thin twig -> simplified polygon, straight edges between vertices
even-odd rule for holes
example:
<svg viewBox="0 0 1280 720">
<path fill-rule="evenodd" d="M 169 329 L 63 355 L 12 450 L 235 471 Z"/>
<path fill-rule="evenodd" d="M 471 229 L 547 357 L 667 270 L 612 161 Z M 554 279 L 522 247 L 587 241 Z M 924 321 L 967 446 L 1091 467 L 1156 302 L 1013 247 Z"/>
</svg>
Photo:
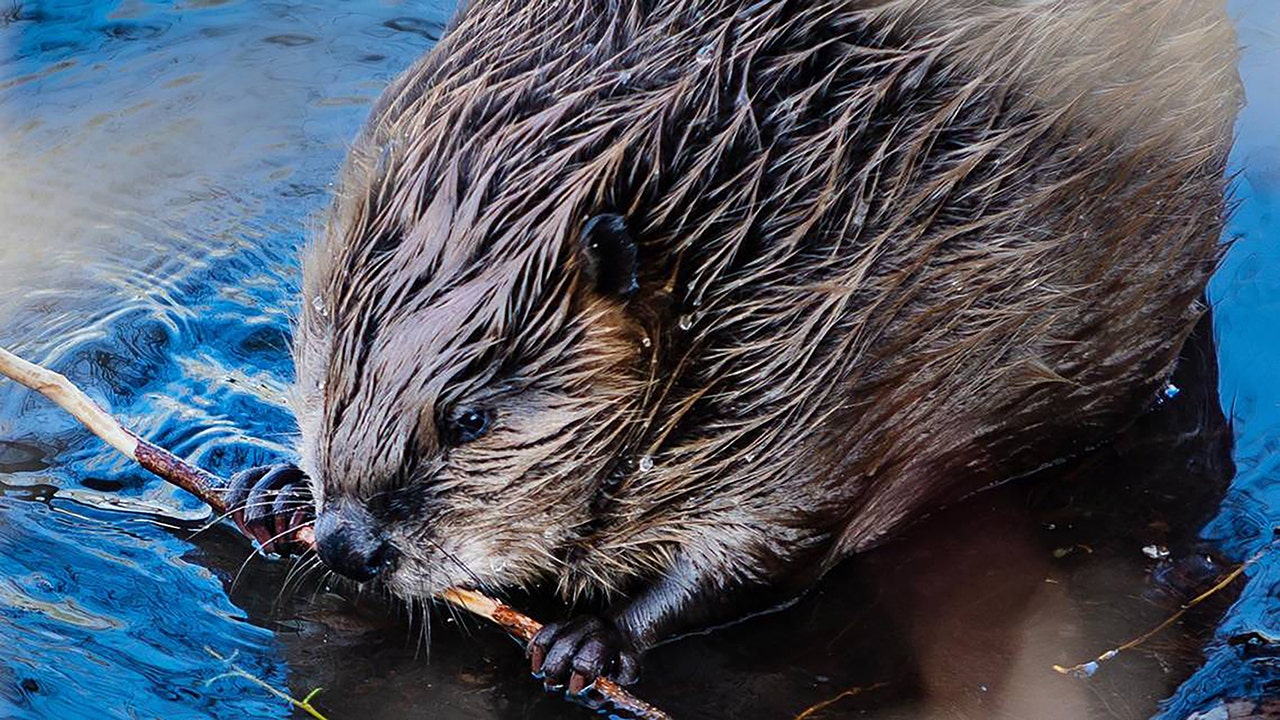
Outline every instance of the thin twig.
<svg viewBox="0 0 1280 720">
<path fill-rule="evenodd" d="M 794 718 L 794 720 L 806 720 L 840 701 L 846 698 L 855 696 L 884 687 L 887 684 L 882 682 L 869 686 L 860 686 L 847 689 L 832 698 L 818 703 L 806 709 Z"/>
<path fill-rule="evenodd" d="M 62 375 L 22 359 L 0 347 L 0 373 L 29 388 L 37 391 L 71 414 L 92 432 L 157 476 L 189 492 L 221 514 L 228 512 L 222 491 L 226 486 L 225 481 L 184 461 L 132 433 Z M 452 587 L 440 594 L 440 599 L 494 622 L 526 645 L 542 627 L 540 623 L 496 600 L 474 591 Z M 611 712 L 639 720 L 670 720 L 667 714 L 632 695 L 622 687 L 607 678 L 601 678 L 571 699 L 595 707 L 607 707 Z M 293 540 L 308 548 L 314 548 L 314 534 L 310 525 L 295 530 Z"/>
<path fill-rule="evenodd" d="M 306 712 L 318 720 L 329 720 L 322 713 L 311 704 L 311 700 L 322 690 L 318 687 L 310 691 L 301 701 L 278 689 L 232 662 L 230 658 L 223 656 L 206 646 L 205 650 L 213 657 L 228 664 L 230 672 L 218 677 L 233 676 L 248 680 L 263 688 L 275 696 Z"/>
<path fill-rule="evenodd" d="M 1272 548 L 1268 545 L 1225 576 L 1213 586 L 1185 604 L 1175 613 L 1158 625 L 1139 636 L 1101 654 L 1092 660 L 1068 667 L 1054 664 L 1053 669 L 1061 674 L 1083 679 L 1093 676 L 1102 664 L 1116 657 L 1121 653 L 1139 646 L 1180 619 L 1190 610 L 1227 587 L 1239 577 L 1250 566 L 1262 557 Z"/>
</svg>

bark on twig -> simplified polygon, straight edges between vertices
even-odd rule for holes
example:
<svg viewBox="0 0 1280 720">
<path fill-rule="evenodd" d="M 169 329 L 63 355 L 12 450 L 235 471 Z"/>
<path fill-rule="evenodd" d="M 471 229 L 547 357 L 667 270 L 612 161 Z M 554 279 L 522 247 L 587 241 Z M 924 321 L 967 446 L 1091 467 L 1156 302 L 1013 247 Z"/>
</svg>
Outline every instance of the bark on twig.
<svg viewBox="0 0 1280 720">
<path fill-rule="evenodd" d="M 220 515 L 228 511 L 223 494 L 226 484 L 222 479 L 190 464 L 130 432 L 64 376 L 23 359 L 0 347 L 0 373 L 29 388 L 37 391 L 71 414 L 90 431 L 155 475 L 191 493 Z M 493 622 L 526 645 L 541 628 L 541 624 L 501 602 L 475 591 L 452 587 L 440 594 L 440 599 Z M 600 678 L 579 696 L 571 699 L 596 707 L 606 707 L 612 715 L 643 720 L 670 720 L 667 714 L 630 694 L 627 690 L 606 678 Z M 294 539 L 307 546 L 315 545 L 311 526 L 296 530 Z"/>
<path fill-rule="evenodd" d="M 1273 547 L 1274 543 L 1261 549 L 1235 569 L 1226 575 L 1207 590 L 1180 607 L 1178 611 L 1147 632 L 1099 655 L 1092 660 L 1067 667 L 1055 664 L 1052 668 L 1060 674 L 1067 675 L 1081 679 L 1087 679 L 1093 676 L 1103 664 L 1113 659 L 1122 653 L 1141 645 L 1182 618 L 1190 610 L 1227 587 L 1243 574 L 1245 570 L 1266 554 Z"/>
</svg>

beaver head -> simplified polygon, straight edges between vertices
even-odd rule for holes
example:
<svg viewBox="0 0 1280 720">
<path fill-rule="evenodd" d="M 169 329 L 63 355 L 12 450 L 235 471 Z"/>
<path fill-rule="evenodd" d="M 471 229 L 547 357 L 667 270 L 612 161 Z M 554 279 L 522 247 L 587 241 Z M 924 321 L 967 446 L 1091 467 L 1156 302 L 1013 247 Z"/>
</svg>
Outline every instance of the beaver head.
<svg viewBox="0 0 1280 720">
<path fill-rule="evenodd" d="M 315 412 L 303 430 L 320 510 L 316 531 L 323 552 L 326 540 L 375 564 L 390 547 L 388 586 L 406 594 L 430 593 L 448 586 L 531 581 L 555 563 L 558 553 L 590 519 L 588 507 L 618 457 L 605 449 L 619 447 L 635 419 L 645 377 L 640 359 L 645 335 L 626 315 L 625 303 L 635 286 L 636 247 L 622 215 L 585 213 L 559 222 L 500 223 L 489 217 L 460 222 L 452 203 L 436 202 L 418 220 L 376 232 L 400 234 L 353 267 L 335 269 L 311 310 L 308 331 L 328 330 L 300 348 L 299 377 L 310 384 Z"/>
<path fill-rule="evenodd" d="M 388 92 L 353 153 L 327 231 L 305 260 L 304 305 L 295 343 L 303 464 L 312 478 L 319 511 L 316 533 L 334 568 L 384 563 L 383 581 L 398 594 L 423 596 L 453 585 L 526 584 L 555 570 L 569 545 L 592 523 L 592 505 L 607 488 L 609 477 L 625 472 L 650 375 L 646 349 L 654 342 L 638 297 L 641 255 L 626 181 L 629 151 L 614 129 L 620 71 L 579 53 L 548 50 L 520 61 L 480 44 L 483 33 L 455 31 L 429 59 Z M 545 80 L 570 68 L 581 88 Z"/>
</svg>

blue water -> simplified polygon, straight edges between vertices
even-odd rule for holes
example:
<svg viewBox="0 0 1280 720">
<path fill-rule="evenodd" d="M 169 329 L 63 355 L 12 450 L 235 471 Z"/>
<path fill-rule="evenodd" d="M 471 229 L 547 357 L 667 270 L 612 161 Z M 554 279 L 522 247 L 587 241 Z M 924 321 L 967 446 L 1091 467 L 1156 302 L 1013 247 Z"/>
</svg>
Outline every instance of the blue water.
<svg viewBox="0 0 1280 720">
<path fill-rule="evenodd" d="M 0 7 L 0 345 L 62 371 L 141 434 L 221 474 L 288 455 L 292 420 L 282 398 L 291 376 L 287 349 L 299 243 L 314 229 L 349 141 L 383 84 L 433 43 L 453 3 L 358 0 L 343 3 L 216 0 L 81 2 L 61 0 Z M 0 382 L 0 718 L 291 717 L 289 705 L 228 671 L 210 649 L 271 684 L 301 696 L 316 686 L 329 718 L 575 716 L 525 677 L 518 651 L 498 633 L 437 616 L 428 653 L 419 626 L 392 607 L 286 577 L 290 565 L 251 559 L 249 547 L 224 525 L 201 533 L 208 512 L 193 500 L 122 461 L 39 397 Z M 1280 676 L 1267 652 L 1231 641 L 1250 631 L 1280 638 L 1280 554 L 1257 563 L 1234 605 L 1216 607 L 1084 683 L 1052 674 L 1051 663 L 1083 660 L 1146 629 L 1167 614 L 1167 607 L 1141 600 L 1152 565 L 1139 551 L 1150 523 L 1105 514 L 1114 497 L 1080 515 L 1081 498 L 1059 501 L 1033 486 L 993 492 L 860 562 L 789 612 L 656 650 L 643 693 L 683 717 L 783 717 L 854 686 L 883 686 L 839 707 L 875 718 L 976 717 L 1147 717 L 1163 702 L 1166 718 L 1181 718 L 1238 697 L 1261 697 Z M 1215 393 L 1232 420 L 1236 476 L 1202 534 L 1238 561 L 1269 542 L 1280 517 L 1280 215 L 1280 10 L 1272 0 L 1233 1 L 1246 49 L 1241 66 L 1250 99 L 1239 126 L 1236 242 L 1212 287 L 1220 375 Z M 1172 452 L 1176 416 L 1198 396 L 1192 385 L 1128 445 Z M 1118 452 L 1065 476 L 1116 477 L 1139 471 Z M 1217 466 L 1208 440 L 1192 454 L 1200 465 Z M 1199 481 L 1182 463 L 1187 486 Z"/>
<path fill-rule="evenodd" d="M 1240 70 L 1246 85 L 1247 102 L 1238 124 L 1231 169 L 1238 174 L 1235 192 L 1239 205 L 1228 232 L 1235 244 L 1211 283 L 1210 294 L 1217 326 L 1221 401 L 1230 413 L 1234 430 L 1237 473 L 1217 516 L 1202 532 L 1242 561 L 1280 538 L 1280 380 L 1280 64 L 1280 8 L 1268 0 L 1238 0 L 1232 4 L 1244 50 Z M 1199 711 L 1208 711 L 1239 697 L 1280 696 L 1280 675 L 1276 667 L 1277 650 L 1239 641 L 1257 632 L 1263 638 L 1280 638 L 1280 553 L 1268 553 L 1248 571 L 1248 583 L 1217 631 L 1206 665 L 1171 698 L 1162 717 L 1171 720 Z"/>
<path fill-rule="evenodd" d="M 329 3 L 198 2 L 79 2 L 63 0 L 0 8 L 0 194 L 0 341 L 14 351 L 60 370 L 144 435 L 222 474 L 282 455 L 293 423 L 281 397 L 290 379 L 287 346 L 298 246 L 327 197 L 329 183 L 369 104 L 392 76 L 427 48 L 451 10 L 451 4 L 348 3 L 338 11 Z M 228 669 L 205 646 L 278 686 L 289 674 L 271 631 L 253 623 L 227 594 L 236 563 L 212 571 L 202 564 L 202 548 L 186 540 L 206 512 L 198 503 L 124 463 L 47 403 L 6 383 L 0 387 L 0 717 L 287 717 L 286 705 L 238 680 L 217 678 Z"/>
</svg>

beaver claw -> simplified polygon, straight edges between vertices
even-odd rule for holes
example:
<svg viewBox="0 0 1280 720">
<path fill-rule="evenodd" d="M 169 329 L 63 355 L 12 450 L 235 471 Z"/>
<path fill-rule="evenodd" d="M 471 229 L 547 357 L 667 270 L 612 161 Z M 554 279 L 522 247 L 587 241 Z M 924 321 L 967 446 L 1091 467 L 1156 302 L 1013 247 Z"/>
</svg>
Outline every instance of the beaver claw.
<svg viewBox="0 0 1280 720">
<path fill-rule="evenodd" d="M 290 463 L 256 467 L 236 474 L 231 478 L 227 499 L 227 507 L 232 509 L 231 516 L 243 533 L 258 542 L 261 553 L 298 554 L 306 548 L 292 539 L 293 530 L 309 524 L 314 520 L 314 504 L 306 475 L 298 468 Z"/>
<path fill-rule="evenodd" d="M 594 616 L 586 615 L 573 618 L 567 622 L 546 624 L 528 644 L 527 652 L 534 675 L 543 679 L 548 689 L 555 690 L 566 687 L 569 694 L 578 696 L 601 676 L 607 676 L 624 685 L 633 683 L 638 679 L 639 656 L 612 621 Z"/>
</svg>

